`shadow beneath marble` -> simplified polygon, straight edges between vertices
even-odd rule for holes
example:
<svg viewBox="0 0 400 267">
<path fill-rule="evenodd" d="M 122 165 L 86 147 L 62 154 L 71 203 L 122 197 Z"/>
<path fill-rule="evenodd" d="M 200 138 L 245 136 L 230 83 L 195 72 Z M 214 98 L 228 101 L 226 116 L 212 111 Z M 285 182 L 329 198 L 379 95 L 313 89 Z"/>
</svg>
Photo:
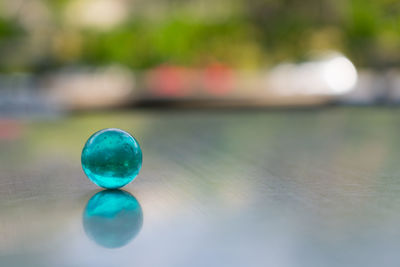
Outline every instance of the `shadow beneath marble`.
<svg viewBox="0 0 400 267">
<path fill-rule="evenodd" d="M 86 235 L 100 246 L 108 248 L 118 248 L 126 245 L 140 232 L 143 222 L 143 213 L 140 205 L 136 198 L 126 191 L 120 190 L 105 190 L 97 193 L 91 197 L 87 204 L 83 213 L 83 225 Z"/>
</svg>

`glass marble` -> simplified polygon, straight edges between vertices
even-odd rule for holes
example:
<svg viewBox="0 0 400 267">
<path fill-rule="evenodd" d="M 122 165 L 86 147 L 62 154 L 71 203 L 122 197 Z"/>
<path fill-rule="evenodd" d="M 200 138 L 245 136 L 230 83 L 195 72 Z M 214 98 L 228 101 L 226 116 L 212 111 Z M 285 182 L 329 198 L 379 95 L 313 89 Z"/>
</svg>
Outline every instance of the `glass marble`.
<svg viewBox="0 0 400 267">
<path fill-rule="evenodd" d="M 83 227 L 86 234 L 89 238 L 102 247 L 111 248 L 118 248 L 127 244 L 140 232 L 143 222 L 143 214 L 142 209 L 137 199 L 128 192 L 116 189 L 108 189 L 96 193 L 88 202 L 83 213 Z"/>
<path fill-rule="evenodd" d="M 114 128 L 110 128 L 101 130 L 93 134 L 87 141 L 82 151 L 81 160 L 83 170 L 89 179 L 97 185 L 105 188 L 112 189 L 123 187 L 134 179 L 139 173 L 142 163 L 142 151 L 136 139 L 126 132 L 122 130 Z"/>
</svg>

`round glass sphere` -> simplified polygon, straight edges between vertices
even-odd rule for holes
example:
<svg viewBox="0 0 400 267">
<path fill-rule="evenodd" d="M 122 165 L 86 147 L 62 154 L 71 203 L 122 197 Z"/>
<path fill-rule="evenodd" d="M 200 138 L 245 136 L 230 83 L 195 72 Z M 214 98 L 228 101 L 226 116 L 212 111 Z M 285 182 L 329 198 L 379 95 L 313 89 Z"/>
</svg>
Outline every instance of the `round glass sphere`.
<svg viewBox="0 0 400 267">
<path fill-rule="evenodd" d="M 106 190 L 96 193 L 88 202 L 83 214 L 83 226 L 87 236 L 101 246 L 108 248 L 116 248 L 121 247 L 127 244 L 140 232 L 143 222 L 143 213 L 140 205 L 136 198 L 127 192 L 121 190 L 115 189 L 113 190 Z"/>
<path fill-rule="evenodd" d="M 97 185 L 105 188 L 112 189 L 123 187 L 134 179 L 139 173 L 142 163 L 142 152 L 137 140 L 128 133 L 122 130 L 114 128 L 110 128 L 101 130 L 93 134 L 87 141 L 83 149 L 81 157 L 82 168 L 89 179 Z"/>
</svg>

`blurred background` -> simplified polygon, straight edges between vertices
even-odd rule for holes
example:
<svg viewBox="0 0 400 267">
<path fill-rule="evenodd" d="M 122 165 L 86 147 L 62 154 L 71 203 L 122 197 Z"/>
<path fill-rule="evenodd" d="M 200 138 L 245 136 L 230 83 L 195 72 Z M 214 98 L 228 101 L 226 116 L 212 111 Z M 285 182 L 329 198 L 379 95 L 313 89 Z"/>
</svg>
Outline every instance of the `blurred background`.
<svg viewBox="0 0 400 267">
<path fill-rule="evenodd" d="M 378 103 L 395 104 L 400 101 L 400 77 L 398 68 L 400 61 L 400 2 L 393 0 L 307 0 L 303 1 L 285 0 L 219 0 L 151 0 L 2 0 L 0 6 L 0 115 L 13 116 L 120 107 L 133 107 L 139 105 L 222 106 L 306 106 L 333 103 L 366 105 Z"/>
</svg>

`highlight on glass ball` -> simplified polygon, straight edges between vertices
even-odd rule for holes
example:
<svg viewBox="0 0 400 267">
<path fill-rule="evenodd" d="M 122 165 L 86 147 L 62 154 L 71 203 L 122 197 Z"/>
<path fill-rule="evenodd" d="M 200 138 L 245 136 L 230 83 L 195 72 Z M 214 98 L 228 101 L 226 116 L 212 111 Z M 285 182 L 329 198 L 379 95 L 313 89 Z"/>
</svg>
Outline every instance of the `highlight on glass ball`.
<svg viewBox="0 0 400 267">
<path fill-rule="evenodd" d="M 83 213 L 83 227 L 86 234 L 89 238 L 99 245 L 106 248 L 118 248 L 126 245 L 138 235 L 142 227 L 143 221 L 143 214 L 142 209 L 137 199 L 128 192 L 116 189 L 109 190 L 104 190 L 97 193 L 89 200 Z"/>
<path fill-rule="evenodd" d="M 107 128 L 99 131 L 93 134 L 87 141 L 82 151 L 81 160 L 83 171 L 92 182 L 101 187 L 109 189 L 114 189 L 122 187 L 131 182 L 138 174 L 142 165 L 142 152 L 138 142 L 132 135 L 120 129 L 112 128 Z"/>
</svg>

